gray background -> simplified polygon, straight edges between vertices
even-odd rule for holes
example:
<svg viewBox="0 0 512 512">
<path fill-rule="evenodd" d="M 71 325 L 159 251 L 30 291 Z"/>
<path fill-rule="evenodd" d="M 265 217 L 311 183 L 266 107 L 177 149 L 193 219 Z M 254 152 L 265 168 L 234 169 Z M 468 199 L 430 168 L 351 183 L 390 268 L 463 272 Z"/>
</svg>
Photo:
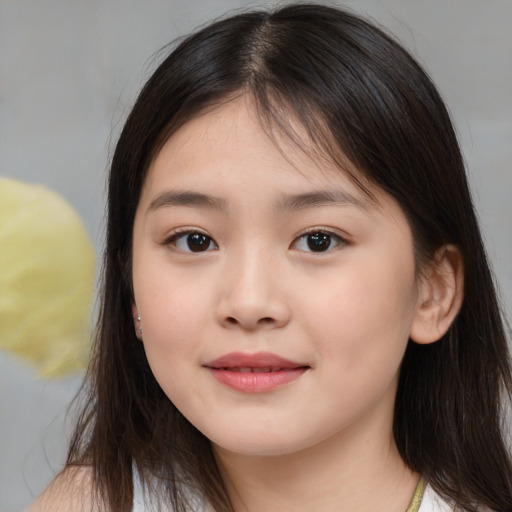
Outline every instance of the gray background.
<svg viewBox="0 0 512 512">
<path fill-rule="evenodd" d="M 112 146 L 136 93 L 150 73 L 153 53 L 174 38 L 229 10 L 268 4 L 230 0 L 0 0 L 0 174 L 50 186 L 69 200 L 83 218 L 97 251 L 102 245 L 105 175 Z M 345 2 L 330 2 L 349 6 L 381 23 L 397 35 L 430 72 L 453 114 L 466 160 L 488 248 L 510 319 L 512 308 L 512 202 L 509 197 L 512 187 L 512 0 L 354 0 Z M 43 489 L 62 462 L 66 444 L 65 410 L 80 381 L 79 376 L 62 380 L 39 380 L 30 366 L 0 352 L 0 512 L 13 512 L 25 506 Z"/>
</svg>

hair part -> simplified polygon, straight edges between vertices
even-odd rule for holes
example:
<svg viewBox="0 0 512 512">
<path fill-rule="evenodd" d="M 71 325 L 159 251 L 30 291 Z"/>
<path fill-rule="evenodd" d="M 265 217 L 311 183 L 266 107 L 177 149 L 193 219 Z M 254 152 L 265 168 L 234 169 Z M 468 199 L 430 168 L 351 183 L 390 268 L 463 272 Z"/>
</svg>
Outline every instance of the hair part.
<svg viewBox="0 0 512 512">
<path fill-rule="evenodd" d="M 92 362 L 87 377 L 86 404 L 78 422 L 67 465 L 92 465 L 99 502 L 113 512 L 126 512 L 132 507 L 134 466 L 148 490 L 152 487 L 178 511 L 187 510 L 189 496 L 201 496 L 218 512 L 233 512 L 209 441 L 183 417 L 157 384 L 133 327 L 131 269 L 132 228 L 147 169 L 167 139 L 192 118 L 244 94 L 255 103 L 261 122 L 276 139 L 283 135 L 312 154 L 330 159 L 343 169 L 357 168 L 350 176 L 364 191 L 375 185 L 394 197 L 403 209 L 412 227 L 418 260 L 426 262 L 443 243 L 457 244 L 464 260 L 465 298 L 461 311 L 446 336 L 432 345 L 409 343 L 401 368 L 395 408 L 394 437 L 405 464 L 425 477 L 437 492 L 469 511 L 478 503 L 494 510 L 512 509 L 512 465 L 504 440 L 501 401 L 512 393 L 510 362 L 503 322 L 472 202 L 458 143 L 447 111 L 428 75 L 393 38 L 352 13 L 320 5 L 299 3 L 268 11 L 249 12 L 215 22 L 187 38 L 162 62 L 142 90 L 126 122 L 115 150 L 109 180 L 107 237 L 102 282 L 102 301 Z M 297 121 L 306 138 L 294 128 Z"/>
</svg>

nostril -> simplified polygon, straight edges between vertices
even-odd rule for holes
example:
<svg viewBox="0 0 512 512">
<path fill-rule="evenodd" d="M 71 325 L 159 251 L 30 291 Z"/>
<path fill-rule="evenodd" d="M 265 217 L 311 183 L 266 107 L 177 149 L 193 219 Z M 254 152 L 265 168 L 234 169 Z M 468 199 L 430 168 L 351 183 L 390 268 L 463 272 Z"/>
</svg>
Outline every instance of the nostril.
<svg viewBox="0 0 512 512">
<path fill-rule="evenodd" d="M 275 322 L 274 318 L 268 317 L 264 317 L 259 319 L 253 325 L 251 322 L 253 329 L 257 326 L 261 326 L 274 324 Z M 234 317 L 230 316 L 225 318 L 225 320 L 227 324 L 234 325 L 238 325 L 241 323 L 249 325 L 247 322 L 241 322 Z"/>
</svg>

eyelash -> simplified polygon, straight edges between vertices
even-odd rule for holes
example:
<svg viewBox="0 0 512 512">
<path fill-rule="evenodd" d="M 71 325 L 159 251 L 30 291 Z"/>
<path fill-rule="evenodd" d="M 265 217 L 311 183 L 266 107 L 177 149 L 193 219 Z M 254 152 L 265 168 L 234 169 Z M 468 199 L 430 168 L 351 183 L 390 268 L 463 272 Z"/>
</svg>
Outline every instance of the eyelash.
<svg viewBox="0 0 512 512">
<path fill-rule="evenodd" d="M 292 245 L 297 245 L 298 242 L 304 239 L 307 240 L 307 237 L 314 235 L 322 235 L 329 238 L 329 244 L 326 251 L 316 251 L 312 250 L 303 252 L 319 253 L 323 253 L 330 252 L 335 249 L 341 247 L 348 245 L 350 243 L 340 235 L 328 230 L 320 228 L 311 229 L 297 237 L 293 242 Z M 336 245 L 333 247 L 331 247 L 332 241 L 336 241 Z M 308 245 L 311 250 L 311 247 L 308 243 Z"/>
<path fill-rule="evenodd" d="M 315 253 L 323 253 L 330 252 L 338 247 L 349 245 L 349 242 L 341 236 L 331 231 L 324 229 L 318 228 L 309 230 L 295 238 L 290 247 L 299 251 Z M 172 246 L 176 250 L 186 253 L 191 253 L 210 252 L 212 243 L 218 250 L 218 246 L 212 237 L 197 229 L 177 228 L 173 234 L 164 240 L 163 245 Z M 180 249 L 176 245 L 178 241 L 192 235 L 199 235 L 205 238 L 208 243 L 206 249 L 197 251 Z M 324 237 L 317 240 L 320 245 L 328 239 L 328 245 L 326 250 L 315 251 L 311 246 L 307 240 L 307 236 L 320 235 Z M 297 249 L 295 247 L 301 240 L 305 240 L 311 250 Z M 332 246 L 333 240 L 337 245 Z M 321 245 L 316 246 L 322 249 Z"/>
<path fill-rule="evenodd" d="M 173 234 L 168 237 L 163 241 L 163 245 L 168 246 L 172 246 L 175 250 L 186 253 L 202 252 L 206 252 L 208 251 L 188 251 L 180 249 L 176 246 L 177 242 L 182 238 L 187 237 L 191 235 L 200 235 L 204 237 L 209 240 L 208 249 L 212 242 L 218 250 L 218 247 L 212 237 L 201 231 L 197 229 L 181 228 L 177 228 Z"/>
</svg>

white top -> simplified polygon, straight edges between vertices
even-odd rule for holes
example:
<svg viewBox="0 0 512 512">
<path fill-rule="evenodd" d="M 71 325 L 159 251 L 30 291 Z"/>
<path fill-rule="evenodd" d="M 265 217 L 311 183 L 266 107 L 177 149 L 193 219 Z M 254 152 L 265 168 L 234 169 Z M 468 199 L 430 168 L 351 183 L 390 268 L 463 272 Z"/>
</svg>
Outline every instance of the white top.
<svg viewBox="0 0 512 512">
<path fill-rule="evenodd" d="M 418 512 L 452 512 L 454 508 L 449 505 L 429 486 L 427 486 L 424 493 L 419 510 Z"/>
<path fill-rule="evenodd" d="M 435 492 L 430 486 L 427 486 L 424 493 L 420 507 L 418 512 L 453 512 L 454 508 L 449 505 L 440 497 Z M 148 496 L 144 497 L 141 487 L 139 479 L 135 477 L 134 486 L 134 503 L 132 512 L 153 512 L 151 505 L 148 501 Z M 207 512 L 207 510 L 203 507 L 198 507 L 195 512 Z"/>
</svg>

